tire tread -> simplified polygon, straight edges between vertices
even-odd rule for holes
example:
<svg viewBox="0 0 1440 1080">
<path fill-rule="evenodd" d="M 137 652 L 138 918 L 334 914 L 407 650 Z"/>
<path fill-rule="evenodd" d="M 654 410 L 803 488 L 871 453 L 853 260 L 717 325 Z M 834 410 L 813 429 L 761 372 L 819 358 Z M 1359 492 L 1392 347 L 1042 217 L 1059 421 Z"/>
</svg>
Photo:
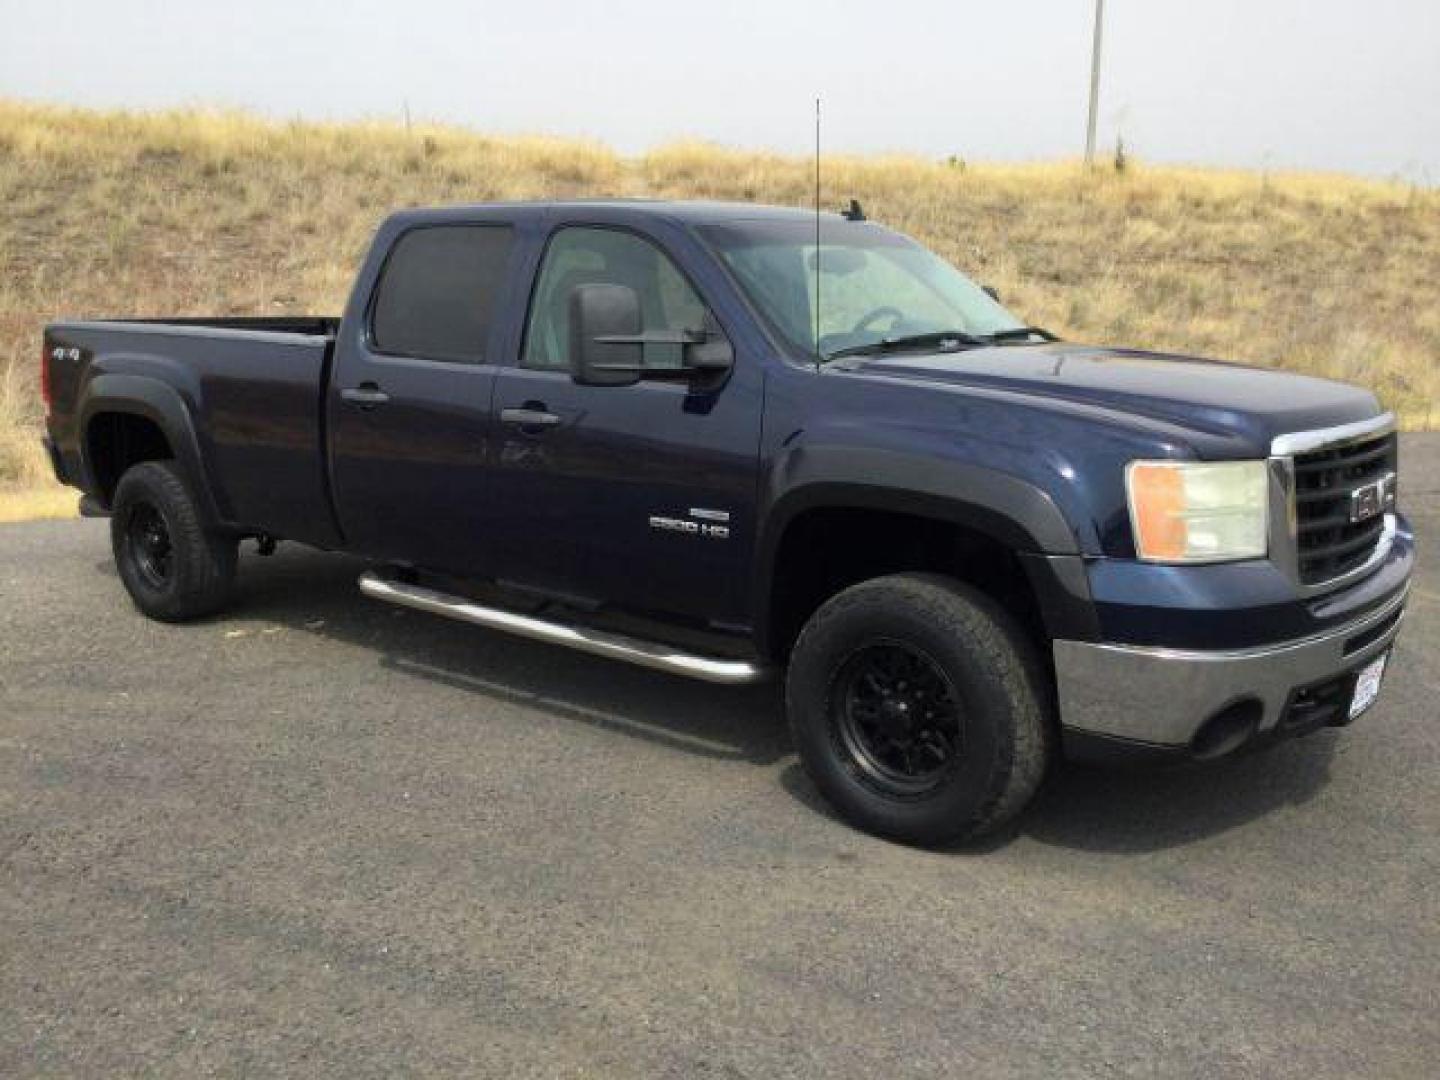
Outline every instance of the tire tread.
<svg viewBox="0 0 1440 1080">
<path fill-rule="evenodd" d="M 986 797 L 968 818 L 928 830 L 922 835 L 900 837 L 927 843 L 973 838 L 994 830 L 1020 812 L 1038 790 L 1054 751 L 1055 736 L 1046 679 L 1028 637 L 1013 618 L 989 596 L 955 579 L 932 573 L 902 573 L 871 579 L 852 586 L 828 600 L 812 617 L 797 639 L 792 657 L 800 655 L 833 623 L 879 604 L 903 603 L 937 627 L 966 642 L 995 674 L 1012 706 L 1013 730 Z M 799 711 L 791 697 L 794 687 L 787 684 L 787 709 L 793 726 Z M 813 781 L 820 783 L 812 763 L 801 758 Z M 792 732 L 800 745 L 799 732 Z"/>
<path fill-rule="evenodd" d="M 145 498 L 157 505 L 167 520 L 175 556 L 175 572 L 180 576 L 175 588 L 165 596 L 136 588 L 122 571 L 121 577 L 136 606 L 146 615 L 162 621 L 180 622 L 218 611 L 230 601 L 237 563 L 237 540 L 207 529 L 178 464 L 171 460 L 141 462 L 127 470 L 118 482 L 113 503 L 112 542 L 120 565 L 124 506 L 134 499 Z"/>
</svg>

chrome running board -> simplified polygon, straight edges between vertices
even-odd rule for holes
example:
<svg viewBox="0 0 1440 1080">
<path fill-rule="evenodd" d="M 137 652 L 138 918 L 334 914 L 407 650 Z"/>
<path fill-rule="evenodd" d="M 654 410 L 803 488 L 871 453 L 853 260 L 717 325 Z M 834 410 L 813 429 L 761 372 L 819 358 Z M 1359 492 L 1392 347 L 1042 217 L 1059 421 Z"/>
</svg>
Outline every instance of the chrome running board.
<svg viewBox="0 0 1440 1080">
<path fill-rule="evenodd" d="M 746 661 L 713 658 L 684 653 L 671 646 L 631 638 L 614 633 L 549 621 L 475 603 L 469 600 L 413 584 L 392 580 L 367 570 L 359 579 L 360 590 L 369 597 L 520 636 L 646 667 L 718 684 L 746 685 L 767 679 L 771 669 Z"/>
</svg>

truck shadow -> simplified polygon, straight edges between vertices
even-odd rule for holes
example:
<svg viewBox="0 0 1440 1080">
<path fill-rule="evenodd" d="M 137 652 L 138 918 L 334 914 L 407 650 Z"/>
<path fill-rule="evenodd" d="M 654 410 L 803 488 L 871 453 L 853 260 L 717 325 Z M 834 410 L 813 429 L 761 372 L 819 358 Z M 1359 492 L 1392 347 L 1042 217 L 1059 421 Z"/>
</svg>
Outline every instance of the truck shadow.
<svg viewBox="0 0 1440 1080">
<path fill-rule="evenodd" d="M 356 580 L 366 564 L 356 559 L 288 547 L 271 559 L 243 558 L 237 609 L 228 619 L 269 620 L 299 632 L 315 633 L 374 652 L 379 665 L 397 677 L 426 679 L 494 701 L 540 709 L 561 718 L 704 757 L 770 766 L 793 756 L 778 684 L 741 689 L 716 687 L 534 643 L 367 600 L 358 593 Z M 1176 847 L 1219 834 L 1315 797 L 1327 784 L 1338 735 L 1327 731 L 1236 761 L 1161 771 L 1114 771 L 1061 765 L 1048 779 L 1034 805 L 1005 834 L 955 849 L 955 854 L 983 854 L 1005 846 L 1020 836 L 1048 845 L 1092 852 L 1139 853 Z M 834 820 L 835 815 L 794 761 L 781 774 L 782 785 L 799 803 Z"/>
<path fill-rule="evenodd" d="M 1120 771 L 1060 763 L 1046 780 L 1034 803 L 1011 825 L 990 836 L 952 846 L 948 853 L 958 856 L 986 855 L 1007 847 L 1022 837 L 1045 845 L 1082 852 L 1114 854 L 1141 854 L 1185 846 L 1261 819 L 1274 812 L 1309 801 L 1326 786 L 1338 733 L 1326 731 L 1251 757 L 1206 765 L 1153 771 Z M 797 762 L 782 773 L 781 784 L 795 798 L 818 814 L 843 822 L 815 788 Z"/>
<path fill-rule="evenodd" d="M 356 583 L 366 564 L 360 560 L 287 546 L 271 559 L 242 557 L 237 605 L 227 619 L 268 620 L 296 632 L 312 633 L 372 651 L 381 667 L 397 677 L 396 693 L 403 693 L 400 678 L 421 678 L 497 702 L 539 709 L 562 718 L 701 756 L 770 766 L 790 752 L 780 689 L 776 684 L 742 688 L 718 687 L 524 640 L 370 600 L 360 595 Z"/>
<path fill-rule="evenodd" d="M 1234 829 L 1288 807 L 1302 805 L 1317 796 L 1328 783 L 1339 732 L 1323 731 L 1252 755 L 1200 765 L 1153 771 L 1121 771 L 1066 765 L 1055 770 L 1029 812 L 1018 823 L 1021 832 L 1040 843 L 1081 851 L 1103 853 L 1142 853 L 1181 846 Z"/>
</svg>

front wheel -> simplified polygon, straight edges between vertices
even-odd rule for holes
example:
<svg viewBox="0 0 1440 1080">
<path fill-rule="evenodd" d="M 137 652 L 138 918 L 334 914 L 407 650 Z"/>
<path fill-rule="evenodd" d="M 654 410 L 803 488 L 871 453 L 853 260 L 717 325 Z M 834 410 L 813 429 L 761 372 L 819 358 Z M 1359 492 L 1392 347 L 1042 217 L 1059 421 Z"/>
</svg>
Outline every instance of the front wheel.
<svg viewBox="0 0 1440 1080">
<path fill-rule="evenodd" d="M 237 539 L 205 530 L 194 499 L 176 464 L 170 461 L 150 461 L 133 466 L 124 473 L 116 487 L 111 516 L 111 541 L 117 570 L 134 604 L 147 616 L 161 621 L 178 622 L 220 610 L 230 598 L 236 567 Z"/>
<path fill-rule="evenodd" d="M 787 708 L 802 764 L 820 791 L 849 820 L 868 831 L 910 843 L 936 844 L 983 835 L 1017 814 L 1035 794 L 1048 763 L 1053 738 L 1044 679 L 1032 645 L 1014 621 L 988 597 L 951 579 L 931 574 L 901 574 L 865 581 L 832 597 L 809 620 L 795 645 L 787 677 Z"/>
</svg>

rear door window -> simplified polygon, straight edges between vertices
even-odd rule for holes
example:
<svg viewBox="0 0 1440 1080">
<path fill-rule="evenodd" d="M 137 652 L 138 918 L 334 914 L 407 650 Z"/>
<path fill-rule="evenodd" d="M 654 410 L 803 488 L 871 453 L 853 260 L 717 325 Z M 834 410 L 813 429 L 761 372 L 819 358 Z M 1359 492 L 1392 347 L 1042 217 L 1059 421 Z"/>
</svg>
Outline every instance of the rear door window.
<svg viewBox="0 0 1440 1080">
<path fill-rule="evenodd" d="M 513 229 L 502 225 L 447 225 L 416 228 L 399 237 L 392 249 L 376 291 L 371 322 L 371 340 L 377 352 L 441 360 L 483 362 L 492 318 L 505 278 L 513 243 Z"/>
</svg>

